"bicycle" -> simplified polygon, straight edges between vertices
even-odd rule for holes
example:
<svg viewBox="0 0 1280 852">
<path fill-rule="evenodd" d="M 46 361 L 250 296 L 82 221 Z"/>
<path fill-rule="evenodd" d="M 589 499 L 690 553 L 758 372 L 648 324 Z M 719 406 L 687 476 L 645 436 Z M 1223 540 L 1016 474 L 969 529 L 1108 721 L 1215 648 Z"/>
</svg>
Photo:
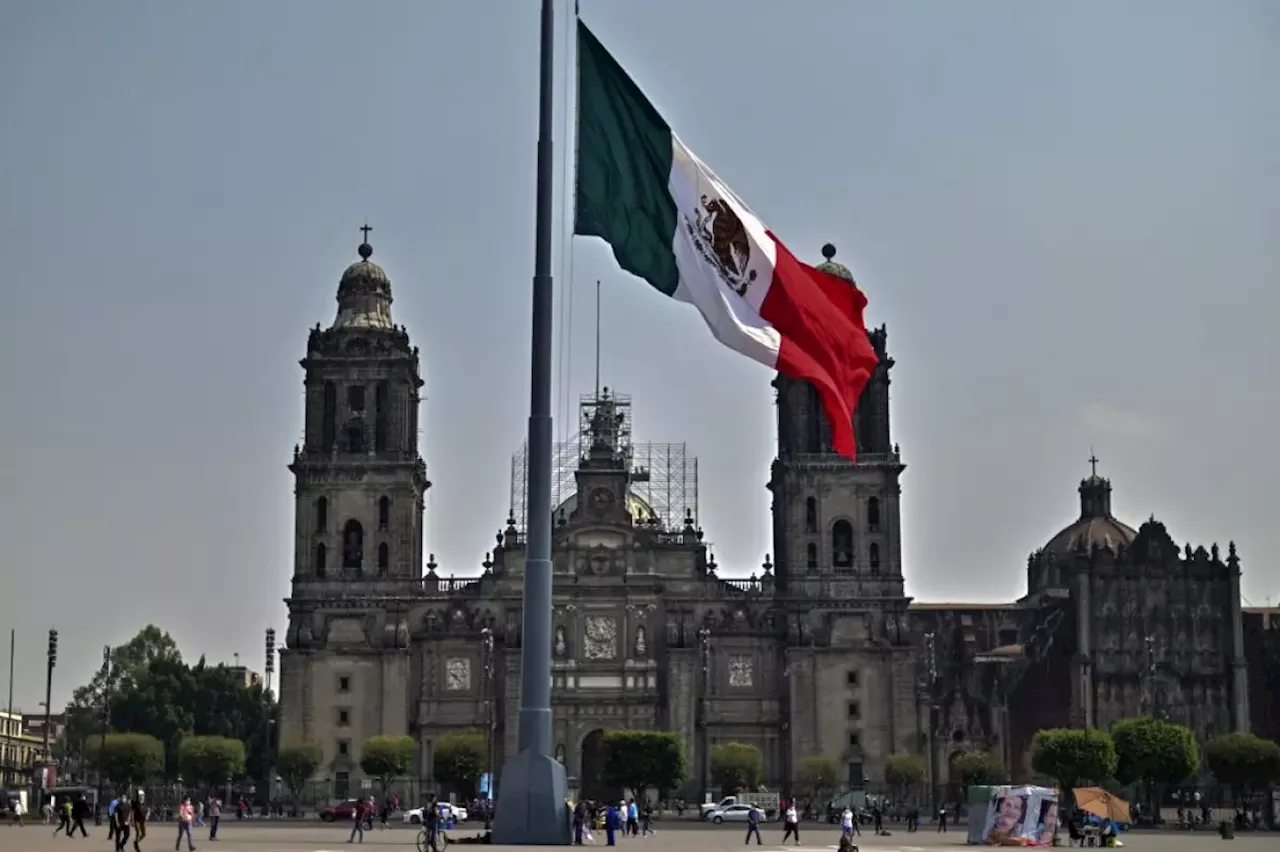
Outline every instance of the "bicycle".
<svg viewBox="0 0 1280 852">
<path fill-rule="evenodd" d="M 423 827 L 419 832 L 417 837 L 416 844 L 418 852 L 428 852 L 431 848 L 429 830 Z M 436 830 L 436 837 L 437 841 L 436 846 L 439 849 L 444 849 L 450 842 L 446 832 L 442 830 Z"/>
</svg>

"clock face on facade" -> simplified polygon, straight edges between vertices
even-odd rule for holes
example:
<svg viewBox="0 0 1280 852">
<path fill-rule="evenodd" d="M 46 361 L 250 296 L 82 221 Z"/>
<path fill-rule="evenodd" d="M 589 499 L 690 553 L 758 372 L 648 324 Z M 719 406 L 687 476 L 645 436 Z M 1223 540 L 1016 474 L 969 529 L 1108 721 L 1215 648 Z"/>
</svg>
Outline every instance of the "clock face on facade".
<svg viewBox="0 0 1280 852">
<path fill-rule="evenodd" d="M 591 492 L 590 499 L 591 505 L 598 510 L 604 510 L 611 506 L 614 500 L 614 495 L 608 488 L 598 488 Z"/>
</svg>

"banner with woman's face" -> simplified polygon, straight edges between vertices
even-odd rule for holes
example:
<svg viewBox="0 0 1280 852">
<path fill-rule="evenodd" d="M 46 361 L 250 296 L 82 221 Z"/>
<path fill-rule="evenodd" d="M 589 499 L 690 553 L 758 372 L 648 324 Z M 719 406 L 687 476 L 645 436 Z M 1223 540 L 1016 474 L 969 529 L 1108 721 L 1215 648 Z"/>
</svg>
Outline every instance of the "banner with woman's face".
<svg viewBox="0 0 1280 852">
<path fill-rule="evenodd" d="M 994 845 L 1029 846 L 1050 845 L 1057 825 L 1057 799 L 1055 791 L 1041 787 L 1022 786 L 995 788 L 988 805 L 983 835 L 987 843 Z"/>
</svg>

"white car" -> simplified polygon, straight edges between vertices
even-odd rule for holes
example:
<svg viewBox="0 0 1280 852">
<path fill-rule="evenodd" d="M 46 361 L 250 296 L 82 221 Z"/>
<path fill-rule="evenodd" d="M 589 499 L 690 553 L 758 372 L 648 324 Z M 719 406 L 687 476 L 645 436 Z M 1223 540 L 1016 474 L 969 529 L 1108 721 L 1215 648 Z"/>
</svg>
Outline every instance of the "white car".
<svg viewBox="0 0 1280 852">
<path fill-rule="evenodd" d="M 726 822 L 747 822 L 753 806 L 748 804 L 734 804 L 726 807 L 716 808 L 709 813 L 706 818 L 713 823 L 718 824 Z"/>
<path fill-rule="evenodd" d="M 460 823 L 468 820 L 468 811 L 463 807 L 446 803 L 439 803 L 442 819 L 451 816 L 454 821 Z M 403 815 L 403 823 L 417 825 L 423 823 L 424 808 L 420 807 L 410 810 L 406 810 Z"/>
</svg>

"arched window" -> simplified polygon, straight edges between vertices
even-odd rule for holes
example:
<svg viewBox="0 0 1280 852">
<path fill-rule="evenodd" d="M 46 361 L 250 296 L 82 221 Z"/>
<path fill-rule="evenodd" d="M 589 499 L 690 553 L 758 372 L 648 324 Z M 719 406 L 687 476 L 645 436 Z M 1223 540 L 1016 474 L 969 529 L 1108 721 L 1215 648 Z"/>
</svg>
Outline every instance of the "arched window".
<svg viewBox="0 0 1280 852">
<path fill-rule="evenodd" d="M 344 434 L 347 452 L 354 453 L 365 453 L 365 438 L 363 421 L 359 418 L 352 418 L 347 424 L 344 430 Z"/>
<path fill-rule="evenodd" d="M 389 384 L 386 380 L 377 382 L 375 393 L 375 451 L 382 452 L 387 449 L 388 441 L 389 401 Z"/>
<path fill-rule="evenodd" d="M 327 528 L 328 504 L 327 498 L 322 496 L 318 498 L 315 504 L 315 525 L 317 531 L 325 531 Z"/>
<path fill-rule="evenodd" d="M 880 548 L 878 543 L 871 543 L 869 547 L 869 565 L 871 573 L 875 574 L 879 573 L 880 565 Z"/>
<path fill-rule="evenodd" d="M 384 575 L 389 571 L 390 557 L 389 546 L 386 542 L 379 544 L 378 553 L 378 569 L 380 575 Z"/>
<path fill-rule="evenodd" d="M 314 565 L 313 567 L 315 576 L 322 579 L 326 577 L 326 561 L 327 555 L 326 546 L 322 543 L 318 543 L 315 548 Z"/>
<path fill-rule="evenodd" d="M 379 528 L 384 530 L 388 527 L 390 519 L 390 499 L 384 496 L 379 499 L 378 508 L 378 522 Z"/>
<path fill-rule="evenodd" d="M 363 541 L 364 535 L 362 526 L 358 521 L 351 519 L 343 527 L 343 542 L 342 565 L 344 571 L 353 571 L 357 573 L 361 572 L 363 561 Z"/>
<path fill-rule="evenodd" d="M 835 522 L 832 527 L 832 566 L 839 568 L 850 568 L 853 564 L 853 527 L 848 520 L 841 519 Z"/>
<path fill-rule="evenodd" d="M 336 388 L 333 382 L 325 382 L 323 389 L 323 405 L 321 431 L 321 448 L 327 450 L 336 442 L 337 418 L 337 401 Z"/>
<path fill-rule="evenodd" d="M 874 496 L 869 498 L 867 505 L 867 520 L 868 528 L 873 531 L 878 529 L 880 524 L 880 503 L 878 498 Z"/>
<path fill-rule="evenodd" d="M 811 533 L 817 531 L 817 503 L 815 497 L 810 497 L 806 499 L 805 516 L 805 531 Z"/>
<path fill-rule="evenodd" d="M 807 545 L 807 551 L 806 562 L 808 570 L 813 571 L 817 569 L 818 565 L 818 549 L 816 544 L 811 543 Z"/>
</svg>

